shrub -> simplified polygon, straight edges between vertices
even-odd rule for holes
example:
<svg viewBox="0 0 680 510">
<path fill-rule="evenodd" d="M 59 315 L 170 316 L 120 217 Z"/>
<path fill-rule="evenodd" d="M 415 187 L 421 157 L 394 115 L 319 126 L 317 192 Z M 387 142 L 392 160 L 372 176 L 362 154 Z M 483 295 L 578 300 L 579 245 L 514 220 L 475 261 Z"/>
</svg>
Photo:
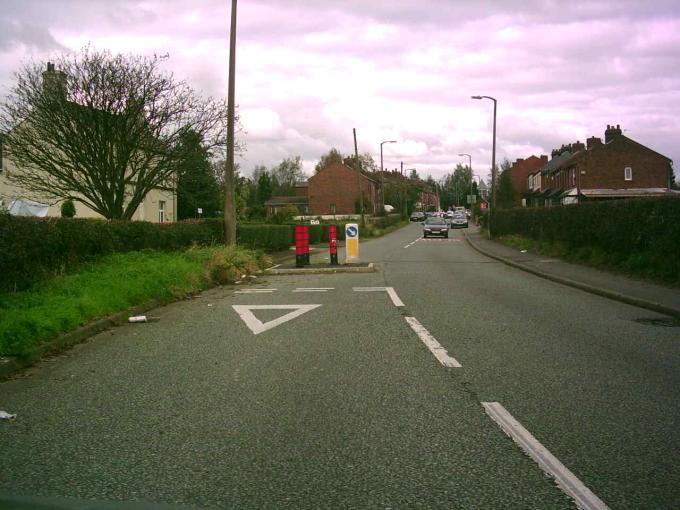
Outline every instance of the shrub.
<svg viewBox="0 0 680 510">
<path fill-rule="evenodd" d="M 109 253 L 137 251 L 147 249 L 169 251 L 188 247 L 194 244 L 205 246 L 224 243 L 223 224 L 221 219 L 192 220 L 174 223 L 154 224 L 145 222 L 108 221 L 95 219 L 37 218 L 16 217 L 0 213 L 0 290 L 14 291 L 28 288 L 37 281 L 72 270 L 77 265 Z M 239 225 L 237 227 L 237 242 L 245 247 L 269 251 L 287 249 L 292 243 L 291 226 L 253 225 Z"/>
<path fill-rule="evenodd" d="M 557 246 L 568 258 L 606 261 L 607 265 L 613 266 L 651 276 L 657 276 L 670 281 L 680 281 L 680 220 L 680 199 L 673 197 L 595 202 L 547 208 L 518 208 L 499 212 L 493 215 L 492 231 L 495 236 L 518 235 Z"/>
<path fill-rule="evenodd" d="M 61 208 L 61 217 L 68 218 L 73 218 L 76 214 L 76 209 L 73 201 L 69 199 L 62 203 Z"/>
</svg>

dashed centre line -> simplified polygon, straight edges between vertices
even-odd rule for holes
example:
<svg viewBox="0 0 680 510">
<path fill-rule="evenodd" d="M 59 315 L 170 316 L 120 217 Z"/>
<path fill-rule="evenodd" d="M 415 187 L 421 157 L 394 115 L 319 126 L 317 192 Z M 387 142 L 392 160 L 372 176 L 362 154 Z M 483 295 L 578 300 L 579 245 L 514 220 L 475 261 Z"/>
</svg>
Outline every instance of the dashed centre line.
<svg viewBox="0 0 680 510">
<path fill-rule="evenodd" d="M 421 237 L 418 238 L 412 242 L 404 246 L 404 249 L 408 248 L 416 243 L 423 238 Z"/>
<path fill-rule="evenodd" d="M 405 319 L 409 325 L 437 359 L 443 366 L 451 368 L 461 368 L 462 366 L 456 359 L 450 356 L 446 350 L 427 330 L 415 317 L 405 317 Z"/>
<path fill-rule="evenodd" d="M 334 290 L 334 288 L 297 288 L 292 291 L 292 292 L 296 293 L 305 292 L 326 292 L 330 290 Z"/>
<path fill-rule="evenodd" d="M 513 441 L 519 445 L 521 449 L 535 461 L 545 473 L 554 478 L 561 489 L 576 502 L 579 509 L 586 510 L 609 510 L 608 506 L 579 480 L 575 475 L 554 456 L 498 402 L 481 402 L 487 413 Z"/>
<path fill-rule="evenodd" d="M 393 287 L 353 287 L 353 290 L 357 292 L 373 292 L 386 291 L 395 306 L 400 307 L 406 306 L 401 300 L 396 293 Z"/>
</svg>

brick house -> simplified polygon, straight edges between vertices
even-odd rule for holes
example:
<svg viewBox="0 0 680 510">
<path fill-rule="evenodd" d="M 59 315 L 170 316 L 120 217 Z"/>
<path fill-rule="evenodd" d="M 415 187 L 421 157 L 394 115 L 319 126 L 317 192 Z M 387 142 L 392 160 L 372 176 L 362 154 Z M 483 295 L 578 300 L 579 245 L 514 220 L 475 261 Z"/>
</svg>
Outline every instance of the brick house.
<svg viewBox="0 0 680 510">
<path fill-rule="evenodd" d="M 522 199 L 527 187 L 527 180 L 530 174 L 534 173 L 537 169 L 544 165 L 548 162 L 548 155 L 542 155 L 539 157 L 533 155 L 525 159 L 519 158 L 511 165 L 510 172 L 511 180 L 514 193 L 515 206 L 525 205 L 525 200 Z"/>
<path fill-rule="evenodd" d="M 550 161 L 528 176 L 525 197 L 529 205 L 571 204 L 586 200 L 664 196 L 680 196 L 680 192 L 670 189 L 672 160 L 641 144 L 623 135 L 620 126 L 607 125 L 604 143 L 597 137 L 588 138 L 585 145 L 579 142 L 554 150 Z"/>
<path fill-rule="evenodd" d="M 357 205 L 359 198 L 357 177 L 357 171 L 342 163 L 336 163 L 322 170 L 308 179 L 309 215 L 351 215 L 357 213 Z M 368 214 L 376 214 L 379 207 L 379 183 L 361 171 L 360 178 L 361 193 L 367 202 L 364 212 Z"/>
</svg>

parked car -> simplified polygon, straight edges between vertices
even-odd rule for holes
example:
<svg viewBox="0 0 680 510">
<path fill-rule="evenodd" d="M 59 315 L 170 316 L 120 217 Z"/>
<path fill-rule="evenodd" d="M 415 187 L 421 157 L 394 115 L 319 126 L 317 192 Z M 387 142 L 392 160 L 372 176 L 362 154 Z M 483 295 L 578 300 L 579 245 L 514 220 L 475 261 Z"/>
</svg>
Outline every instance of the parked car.
<svg viewBox="0 0 680 510">
<path fill-rule="evenodd" d="M 441 218 L 435 217 L 431 217 L 426 219 L 423 223 L 423 237 L 426 238 L 432 235 L 440 235 L 448 239 L 448 234 L 449 226 L 445 220 Z"/>
<path fill-rule="evenodd" d="M 464 211 L 462 212 L 458 212 L 454 213 L 453 219 L 451 221 L 451 228 L 468 228 L 468 219 Z"/>
<path fill-rule="evenodd" d="M 416 211 L 412 213 L 410 217 L 410 221 L 422 221 L 425 219 L 425 215 L 422 212 Z"/>
</svg>

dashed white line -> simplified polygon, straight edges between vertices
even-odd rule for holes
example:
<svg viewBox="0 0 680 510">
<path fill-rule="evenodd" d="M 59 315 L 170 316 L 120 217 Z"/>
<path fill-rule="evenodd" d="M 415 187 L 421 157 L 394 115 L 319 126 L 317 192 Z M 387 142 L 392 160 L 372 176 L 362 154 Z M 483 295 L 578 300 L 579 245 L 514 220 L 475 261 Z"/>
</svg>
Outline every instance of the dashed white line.
<svg viewBox="0 0 680 510">
<path fill-rule="evenodd" d="M 559 487 L 576 502 L 579 509 L 586 510 L 608 510 L 608 506 L 589 489 L 565 466 L 555 457 L 498 402 L 482 402 L 486 412 L 500 427 L 516 443 L 537 463 L 544 472 L 555 479 Z"/>
<path fill-rule="evenodd" d="M 451 368 L 461 368 L 462 366 L 455 358 L 451 357 L 443 347 L 427 330 L 415 317 L 405 317 L 405 319 L 412 329 L 418 336 L 443 366 Z"/>
<path fill-rule="evenodd" d="M 306 292 L 326 292 L 330 290 L 334 290 L 334 288 L 296 288 L 296 289 L 291 292 L 297 293 Z"/>
<path fill-rule="evenodd" d="M 353 290 L 359 292 L 369 292 L 386 291 L 395 306 L 400 307 L 405 306 L 392 287 L 353 287 Z"/>
<path fill-rule="evenodd" d="M 267 293 L 271 293 L 277 290 L 278 289 L 245 289 L 241 290 L 235 291 L 235 294 L 250 294 Z"/>
<path fill-rule="evenodd" d="M 420 237 L 418 238 L 412 242 L 404 246 L 404 249 L 408 248 L 416 243 L 422 239 L 424 238 Z"/>
</svg>

